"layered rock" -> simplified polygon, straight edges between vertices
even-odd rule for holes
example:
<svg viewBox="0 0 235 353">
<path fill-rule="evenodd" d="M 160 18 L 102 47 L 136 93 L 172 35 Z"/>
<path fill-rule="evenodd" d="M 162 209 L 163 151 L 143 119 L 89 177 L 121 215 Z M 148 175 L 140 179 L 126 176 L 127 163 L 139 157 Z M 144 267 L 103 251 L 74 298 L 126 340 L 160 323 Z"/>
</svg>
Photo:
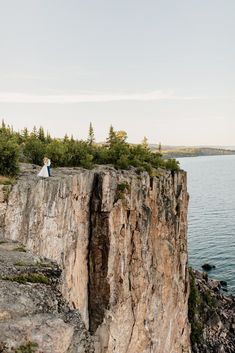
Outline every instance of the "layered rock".
<svg viewBox="0 0 235 353">
<path fill-rule="evenodd" d="M 159 171 L 159 176 L 151 177 L 146 173 L 137 174 L 133 171 L 116 171 L 113 167 L 101 166 L 89 171 L 77 168 L 55 170 L 53 178 L 37 179 L 35 170 L 25 167 L 17 182 L 12 188 L 7 201 L 1 203 L 5 216 L 1 218 L 5 237 L 22 241 L 35 253 L 56 260 L 63 268 L 63 278 L 62 291 L 72 307 L 78 308 L 86 325 L 94 336 L 96 353 L 175 353 L 190 352 L 188 323 L 187 318 L 188 283 L 187 260 L 187 211 L 188 197 L 186 189 L 186 176 L 184 172 Z"/>
<path fill-rule="evenodd" d="M 0 347 L 0 352 L 4 353 L 13 352 L 76 353 L 89 353 L 94 352 L 93 344 L 88 331 L 85 328 L 84 324 L 78 311 L 71 310 L 58 289 L 61 271 L 57 265 L 43 258 L 37 257 L 31 254 L 19 243 L 0 239 Z"/>
</svg>

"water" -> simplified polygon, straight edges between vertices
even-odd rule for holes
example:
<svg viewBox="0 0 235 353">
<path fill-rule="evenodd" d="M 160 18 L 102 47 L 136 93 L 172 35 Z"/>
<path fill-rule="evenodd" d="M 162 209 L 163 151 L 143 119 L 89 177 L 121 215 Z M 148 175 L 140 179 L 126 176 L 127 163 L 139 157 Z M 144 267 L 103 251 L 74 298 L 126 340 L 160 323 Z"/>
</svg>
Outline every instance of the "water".
<svg viewBox="0 0 235 353">
<path fill-rule="evenodd" d="M 228 281 L 228 292 L 235 295 L 235 154 L 228 156 L 192 157 L 179 159 L 181 168 L 187 171 L 188 175 L 188 189 L 190 196 L 188 221 L 189 225 L 188 232 L 189 262 L 192 267 L 202 270 L 201 265 L 205 263 L 209 263 L 213 264 L 217 267 L 209 273 L 210 278 Z"/>
</svg>

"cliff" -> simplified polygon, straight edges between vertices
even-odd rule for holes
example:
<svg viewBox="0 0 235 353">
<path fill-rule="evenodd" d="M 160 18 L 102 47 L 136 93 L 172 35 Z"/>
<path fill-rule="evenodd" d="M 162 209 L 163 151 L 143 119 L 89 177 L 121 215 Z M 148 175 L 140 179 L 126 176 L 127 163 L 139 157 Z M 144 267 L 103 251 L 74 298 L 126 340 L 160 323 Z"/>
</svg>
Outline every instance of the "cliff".
<svg viewBox="0 0 235 353">
<path fill-rule="evenodd" d="M 92 340 L 83 323 L 79 312 L 75 310 L 71 310 L 58 289 L 61 271 L 56 264 L 43 258 L 34 255 L 27 251 L 23 245 L 17 242 L 7 241 L 0 238 L 0 338 L 0 353 L 32 353 L 36 351 L 46 353 L 89 353 L 94 352 Z"/>
<path fill-rule="evenodd" d="M 0 206 L 0 230 L 5 238 L 21 241 L 34 253 L 54 260 L 63 268 L 61 290 L 71 307 L 79 310 L 86 326 L 93 335 L 96 353 L 182 353 L 190 352 L 189 341 L 189 330 L 187 316 L 187 306 L 189 287 L 187 264 L 187 214 L 188 196 L 186 188 L 186 175 L 182 171 L 173 173 L 161 170 L 158 176 L 151 177 L 146 173 L 137 174 L 133 171 L 118 171 L 111 167 L 101 166 L 91 170 L 86 170 L 79 168 L 54 170 L 53 177 L 46 179 L 36 178 L 37 170 L 25 164 L 15 185 L 3 188 Z"/>
</svg>

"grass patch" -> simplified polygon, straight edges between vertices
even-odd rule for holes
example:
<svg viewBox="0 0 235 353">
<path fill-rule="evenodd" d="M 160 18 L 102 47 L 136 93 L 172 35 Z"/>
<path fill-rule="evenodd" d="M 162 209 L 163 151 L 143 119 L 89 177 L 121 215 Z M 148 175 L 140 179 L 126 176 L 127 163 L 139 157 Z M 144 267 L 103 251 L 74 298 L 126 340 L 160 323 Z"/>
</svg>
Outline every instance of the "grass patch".
<svg viewBox="0 0 235 353">
<path fill-rule="evenodd" d="M 52 268 L 52 264 L 49 263 L 37 262 L 35 266 L 37 266 L 43 268 Z"/>
<path fill-rule="evenodd" d="M 4 176 L 0 175 L 0 185 L 14 185 L 16 180 L 15 179 L 15 178 Z"/>
<path fill-rule="evenodd" d="M 129 192 L 130 190 L 130 185 L 128 183 L 124 182 L 117 185 L 117 187 L 115 201 L 118 201 L 119 199 L 123 200 L 125 197 L 126 192 Z"/>
<path fill-rule="evenodd" d="M 39 262 L 35 263 L 28 263 L 23 261 L 19 261 L 13 264 L 16 266 L 23 267 L 31 266 L 29 267 L 34 268 L 52 268 L 52 265 L 48 263 Z"/>
<path fill-rule="evenodd" d="M 24 246 L 20 246 L 14 249 L 13 250 L 13 251 L 22 252 L 27 252 L 27 251 Z"/>
<path fill-rule="evenodd" d="M 15 266 L 19 266 L 23 267 L 27 266 L 31 266 L 32 265 L 23 261 L 21 261 L 14 263 Z"/>
<path fill-rule="evenodd" d="M 48 284 L 50 283 L 49 278 L 42 274 L 32 273 L 34 274 L 24 274 L 8 276 L 2 276 L 1 279 L 4 280 L 8 281 L 17 282 L 22 284 L 26 284 L 27 282 L 32 283 L 37 283 Z"/>
<path fill-rule="evenodd" d="M 15 351 L 15 353 L 34 353 L 38 347 L 38 344 L 34 342 L 29 342 L 24 345 L 19 346 Z"/>
</svg>

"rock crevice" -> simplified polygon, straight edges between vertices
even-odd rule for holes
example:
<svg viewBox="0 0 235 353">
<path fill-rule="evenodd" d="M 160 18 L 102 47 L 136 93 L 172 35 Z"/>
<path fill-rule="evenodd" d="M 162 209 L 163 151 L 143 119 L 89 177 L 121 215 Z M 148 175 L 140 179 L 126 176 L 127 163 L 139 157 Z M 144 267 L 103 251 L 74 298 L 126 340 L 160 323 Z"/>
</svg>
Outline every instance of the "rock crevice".
<svg viewBox="0 0 235 353">
<path fill-rule="evenodd" d="M 109 212 L 102 211 L 102 178 L 99 174 L 95 174 L 94 177 L 93 190 L 90 203 L 90 233 L 88 249 L 88 271 L 89 275 L 88 288 L 88 301 L 89 323 L 89 328 L 92 333 L 94 333 L 98 327 L 103 321 L 105 311 L 108 309 L 110 296 L 110 286 L 107 278 L 108 268 L 109 246 L 110 248 L 109 239 Z"/>
</svg>

